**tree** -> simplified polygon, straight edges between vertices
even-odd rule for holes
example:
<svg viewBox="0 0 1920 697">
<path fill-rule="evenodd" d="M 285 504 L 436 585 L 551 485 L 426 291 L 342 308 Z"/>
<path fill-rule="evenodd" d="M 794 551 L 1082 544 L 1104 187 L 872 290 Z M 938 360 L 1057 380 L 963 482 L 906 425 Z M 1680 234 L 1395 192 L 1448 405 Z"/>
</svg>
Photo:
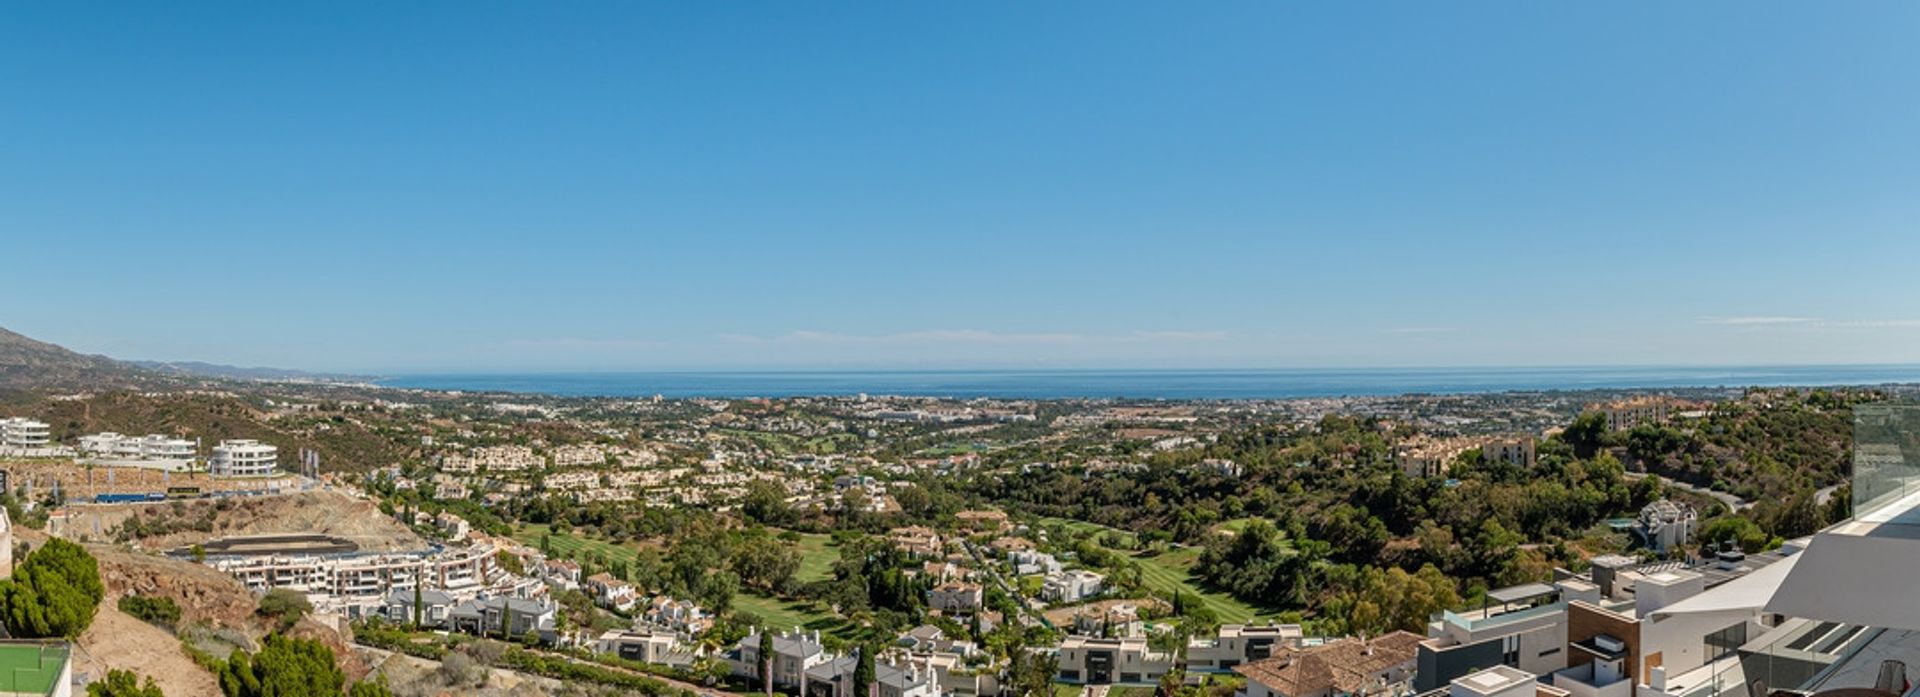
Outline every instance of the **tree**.
<svg viewBox="0 0 1920 697">
<path fill-rule="evenodd" d="M 1016 694 L 1025 695 L 1052 695 L 1053 680 L 1058 671 L 1058 658 L 1054 653 L 1043 651 L 1034 651 L 1023 645 L 1012 650 L 1012 665 L 1010 671 L 1010 680 Z"/>
<path fill-rule="evenodd" d="M 304 595 L 290 589 L 276 588 L 267 592 L 259 601 L 258 610 L 261 615 L 278 620 L 281 632 L 287 630 L 302 617 L 311 610 L 311 605 Z"/>
<path fill-rule="evenodd" d="M 365 680 L 354 684 L 348 691 L 348 697 L 395 697 L 384 681 Z"/>
<path fill-rule="evenodd" d="M 760 676 L 763 689 L 768 695 L 772 695 L 773 676 L 774 644 L 771 631 L 764 628 L 760 630 L 757 654 L 761 662 L 761 672 Z"/>
<path fill-rule="evenodd" d="M 1383 571 L 1374 568 L 1367 571 L 1364 586 L 1352 603 L 1349 620 L 1352 630 L 1368 634 L 1379 634 L 1398 629 L 1413 631 L 1423 628 L 1432 615 L 1458 605 L 1460 601 L 1454 582 L 1429 563 L 1412 575 L 1397 567 Z"/>
<path fill-rule="evenodd" d="M 1608 431 L 1607 417 L 1602 412 L 1585 412 L 1576 418 L 1560 435 L 1560 439 L 1574 449 L 1576 457 L 1583 459 L 1592 458 L 1602 446 Z"/>
<path fill-rule="evenodd" d="M 105 680 L 90 683 L 87 688 L 87 697 L 165 697 L 163 693 L 150 676 L 143 683 L 138 681 L 139 677 L 133 672 L 114 669 L 108 672 Z"/>
<path fill-rule="evenodd" d="M 225 697 L 335 697 L 341 693 L 345 683 L 345 675 L 335 663 L 333 652 L 324 644 L 314 640 L 289 638 L 279 634 L 270 634 L 257 656 L 236 650 L 227 660 L 218 677 Z"/>
<path fill-rule="evenodd" d="M 96 560 L 81 546 L 59 538 L 52 538 L 19 565 L 11 579 L 0 580 L 0 606 L 4 606 L 6 627 L 14 637 L 76 637 L 91 624 L 104 593 Z"/>
<path fill-rule="evenodd" d="M 780 485 L 768 480 L 758 479 L 747 484 L 745 499 L 742 504 L 742 513 L 751 520 L 767 525 L 784 525 L 793 519 L 792 507 L 785 501 L 785 491 Z"/>
<path fill-rule="evenodd" d="M 424 579 L 416 577 L 413 590 L 413 626 L 416 631 L 423 625 L 423 609 L 424 605 L 423 594 Z"/>
<path fill-rule="evenodd" d="M 876 678 L 876 671 L 872 646 L 862 645 L 858 651 L 858 659 L 852 681 L 853 697 L 868 697 L 872 691 L 872 686 Z"/>
</svg>

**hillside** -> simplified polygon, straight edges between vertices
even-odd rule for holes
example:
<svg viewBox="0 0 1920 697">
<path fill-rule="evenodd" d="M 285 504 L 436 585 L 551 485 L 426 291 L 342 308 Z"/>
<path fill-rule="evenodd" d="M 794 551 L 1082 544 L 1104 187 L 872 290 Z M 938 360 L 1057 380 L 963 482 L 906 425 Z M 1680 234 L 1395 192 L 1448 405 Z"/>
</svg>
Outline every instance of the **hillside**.
<svg viewBox="0 0 1920 697">
<path fill-rule="evenodd" d="M 418 437 L 380 432 L 391 426 L 374 415 L 348 415 L 322 412 L 283 414 L 272 413 L 259 396 L 220 392 L 181 392 L 155 395 L 113 390 L 74 400 L 41 399 L 9 411 L 15 414 L 33 417 L 51 424 L 54 439 L 68 442 L 82 435 L 104 431 L 138 434 L 164 433 L 201 441 L 209 446 L 225 438 L 255 438 L 281 447 L 284 462 L 301 447 L 318 451 L 327 470 L 360 471 L 397 462 L 411 454 Z"/>
<path fill-rule="evenodd" d="M 126 363 L 102 356 L 81 354 L 60 346 L 39 341 L 0 327 L 0 390 L 54 389 L 92 389 L 110 387 L 148 387 L 170 382 L 167 378 Z"/>
<path fill-rule="evenodd" d="M 378 379 L 372 376 L 332 373 L 320 373 L 298 370 L 267 367 L 247 367 L 216 364 L 197 361 L 149 361 L 137 360 L 128 362 L 140 368 L 158 373 L 187 377 L 276 382 L 332 382 L 365 383 Z"/>
</svg>

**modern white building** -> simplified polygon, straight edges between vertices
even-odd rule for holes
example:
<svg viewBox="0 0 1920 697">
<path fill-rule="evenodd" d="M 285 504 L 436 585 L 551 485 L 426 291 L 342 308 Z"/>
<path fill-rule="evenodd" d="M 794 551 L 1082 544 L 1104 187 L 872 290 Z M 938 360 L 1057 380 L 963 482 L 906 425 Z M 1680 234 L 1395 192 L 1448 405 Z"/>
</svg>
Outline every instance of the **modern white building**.
<svg viewBox="0 0 1920 697">
<path fill-rule="evenodd" d="M 1042 586 L 1041 597 L 1050 603 L 1073 603 L 1098 595 L 1105 590 L 1105 577 L 1098 573 L 1082 569 L 1074 569 L 1053 574 L 1046 578 Z"/>
<path fill-rule="evenodd" d="M 1058 670 L 1057 679 L 1062 682 L 1094 685 L 1154 683 L 1176 666 L 1173 654 L 1153 650 L 1144 637 L 1105 638 L 1071 635 L 1063 640 L 1057 652 Z"/>
<path fill-rule="evenodd" d="M 44 448 L 49 446 L 51 441 L 50 426 L 45 423 L 21 417 L 0 419 L 0 444 L 10 448 Z"/>
<path fill-rule="evenodd" d="M 105 432 L 81 437 L 78 443 L 80 455 L 90 464 L 121 465 L 179 470 L 187 469 L 198 455 L 197 442 L 154 433 L 143 437 L 130 436 L 112 432 Z"/>
<path fill-rule="evenodd" d="M 1636 520 L 1633 528 L 1636 535 L 1648 548 L 1658 552 L 1685 546 L 1690 542 L 1697 516 L 1695 509 L 1690 505 L 1668 499 L 1662 499 L 1650 503 L 1644 507 Z"/>
<path fill-rule="evenodd" d="M 224 440 L 214 447 L 208 464 L 210 472 L 217 475 L 269 475 L 277 472 L 277 447 L 248 439 L 238 440 Z"/>
<path fill-rule="evenodd" d="M 1291 647 L 1296 648 L 1301 646 L 1304 634 L 1300 624 L 1241 625 L 1243 624 L 1222 625 L 1216 636 L 1211 638 L 1198 638 L 1190 640 L 1186 652 L 1186 666 L 1189 671 L 1212 672 L 1225 672 L 1242 663 L 1263 660 L 1272 656 L 1277 649 Z"/>
</svg>

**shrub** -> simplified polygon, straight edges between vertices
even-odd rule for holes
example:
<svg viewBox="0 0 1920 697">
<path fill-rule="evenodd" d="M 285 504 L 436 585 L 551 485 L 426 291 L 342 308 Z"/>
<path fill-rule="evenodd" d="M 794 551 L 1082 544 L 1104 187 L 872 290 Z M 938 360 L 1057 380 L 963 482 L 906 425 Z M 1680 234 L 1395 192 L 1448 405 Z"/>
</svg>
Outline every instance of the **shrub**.
<svg viewBox="0 0 1920 697">
<path fill-rule="evenodd" d="M 108 672 L 105 680 L 92 683 L 87 686 L 87 697 L 164 697 L 163 693 L 150 676 L 142 684 L 135 673 L 116 669 Z"/>
<path fill-rule="evenodd" d="M 159 596 L 143 596 L 132 595 L 122 597 L 118 602 L 118 608 L 123 612 L 154 625 L 173 630 L 181 617 L 181 610 L 177 603 L 170 598 Z"/>
<path fill-rule="evenodd" d="M 311 605 L 304 595 L 290 589 L 276 588 L 269 591 L 260 599 L 258 609 L 261 615 L 278 620 L 280 630 L 284 631 L 289 628 L 303 616 L 311 610 Z"/>
</svg>

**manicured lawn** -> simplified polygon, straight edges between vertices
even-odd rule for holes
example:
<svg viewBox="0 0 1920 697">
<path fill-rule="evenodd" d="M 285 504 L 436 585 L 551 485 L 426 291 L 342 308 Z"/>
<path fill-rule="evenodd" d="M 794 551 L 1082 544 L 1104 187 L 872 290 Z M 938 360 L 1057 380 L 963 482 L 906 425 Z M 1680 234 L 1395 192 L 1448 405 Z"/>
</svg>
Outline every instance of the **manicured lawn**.
<svg viewBox="0 0 1920 697">
<path fill-rule="evenodd" d="M 1247 527 L 1250 523 L 1259 518 L 1247 517 L 1224 521 L 1214 526 L 1216 530 L 1224 531 L 1238 534 Z"/>
<path fill-rule="evenodd" d="M 1083 686 L 1055 683 L 1053 686 L 1053 693 L 1054 697 L 1078 697 L 1083 694 L 1084 690 Z"/>
<path fill-rule="evenodd" d="M 633 547 L 585 537 L 580 535 L 551 533 L 549 525 L 528 523 L 514 534 L 514 538 L 530 546 L 539 548 L 542 535 L 550 535 L 550 543 L 556 556 L 570 557 L 577 560 L 595 551 L 601 552 L 611 561 L 621 561 L 631 565 L 637 557 L 637 550 Z"/>
<path fill-rule="evenodd" d="M 1190 572 L 1200 554 L 1200 548 L 1184 547 L 1173 549 L 1154 557 L 1137 557 L 1143 581 L 1149 587 L 1162 592 L 1179 591 L 1198 595 L 1221 623 L 1244 623 L 1262 614 L 1272 614 L 1227 594 L 1203 590 L 1198 580 Z"/>
<path fill-rule="evenodd" d="M 1050 517 L 1041 519 L 1044 524 L 1061 524 L 1068 530 L 1075 533 L 1092 533 L 1099 535 L 1106 533 L 1118 533 L 1129 547 L 1138 547 L 1138 537 L 1132 532 L 1084 521 L 1061 518 Z"/>
<path fill-rule="evenodd" d="M 761 618 L 765 626 L 784 631 L 796 627 L 832 634 L 843 633 L 848 627 L 847 621 L 824 608 L 814 609 L 805 603 L 778 599 L 746 592 L 733 595 L 732 606 L 737 611 L 751 613 Z"/>
<path fill-rule="evenodd" d="M 800 582 L 809 582 L 830 578 L 833 563 L 839 559 L 838 549 L 833 545 L 831 536 L 824 534 L 802 533 L 798 546 L 802 554 L 800 566 L 795 576 Z"/>
</svg>

